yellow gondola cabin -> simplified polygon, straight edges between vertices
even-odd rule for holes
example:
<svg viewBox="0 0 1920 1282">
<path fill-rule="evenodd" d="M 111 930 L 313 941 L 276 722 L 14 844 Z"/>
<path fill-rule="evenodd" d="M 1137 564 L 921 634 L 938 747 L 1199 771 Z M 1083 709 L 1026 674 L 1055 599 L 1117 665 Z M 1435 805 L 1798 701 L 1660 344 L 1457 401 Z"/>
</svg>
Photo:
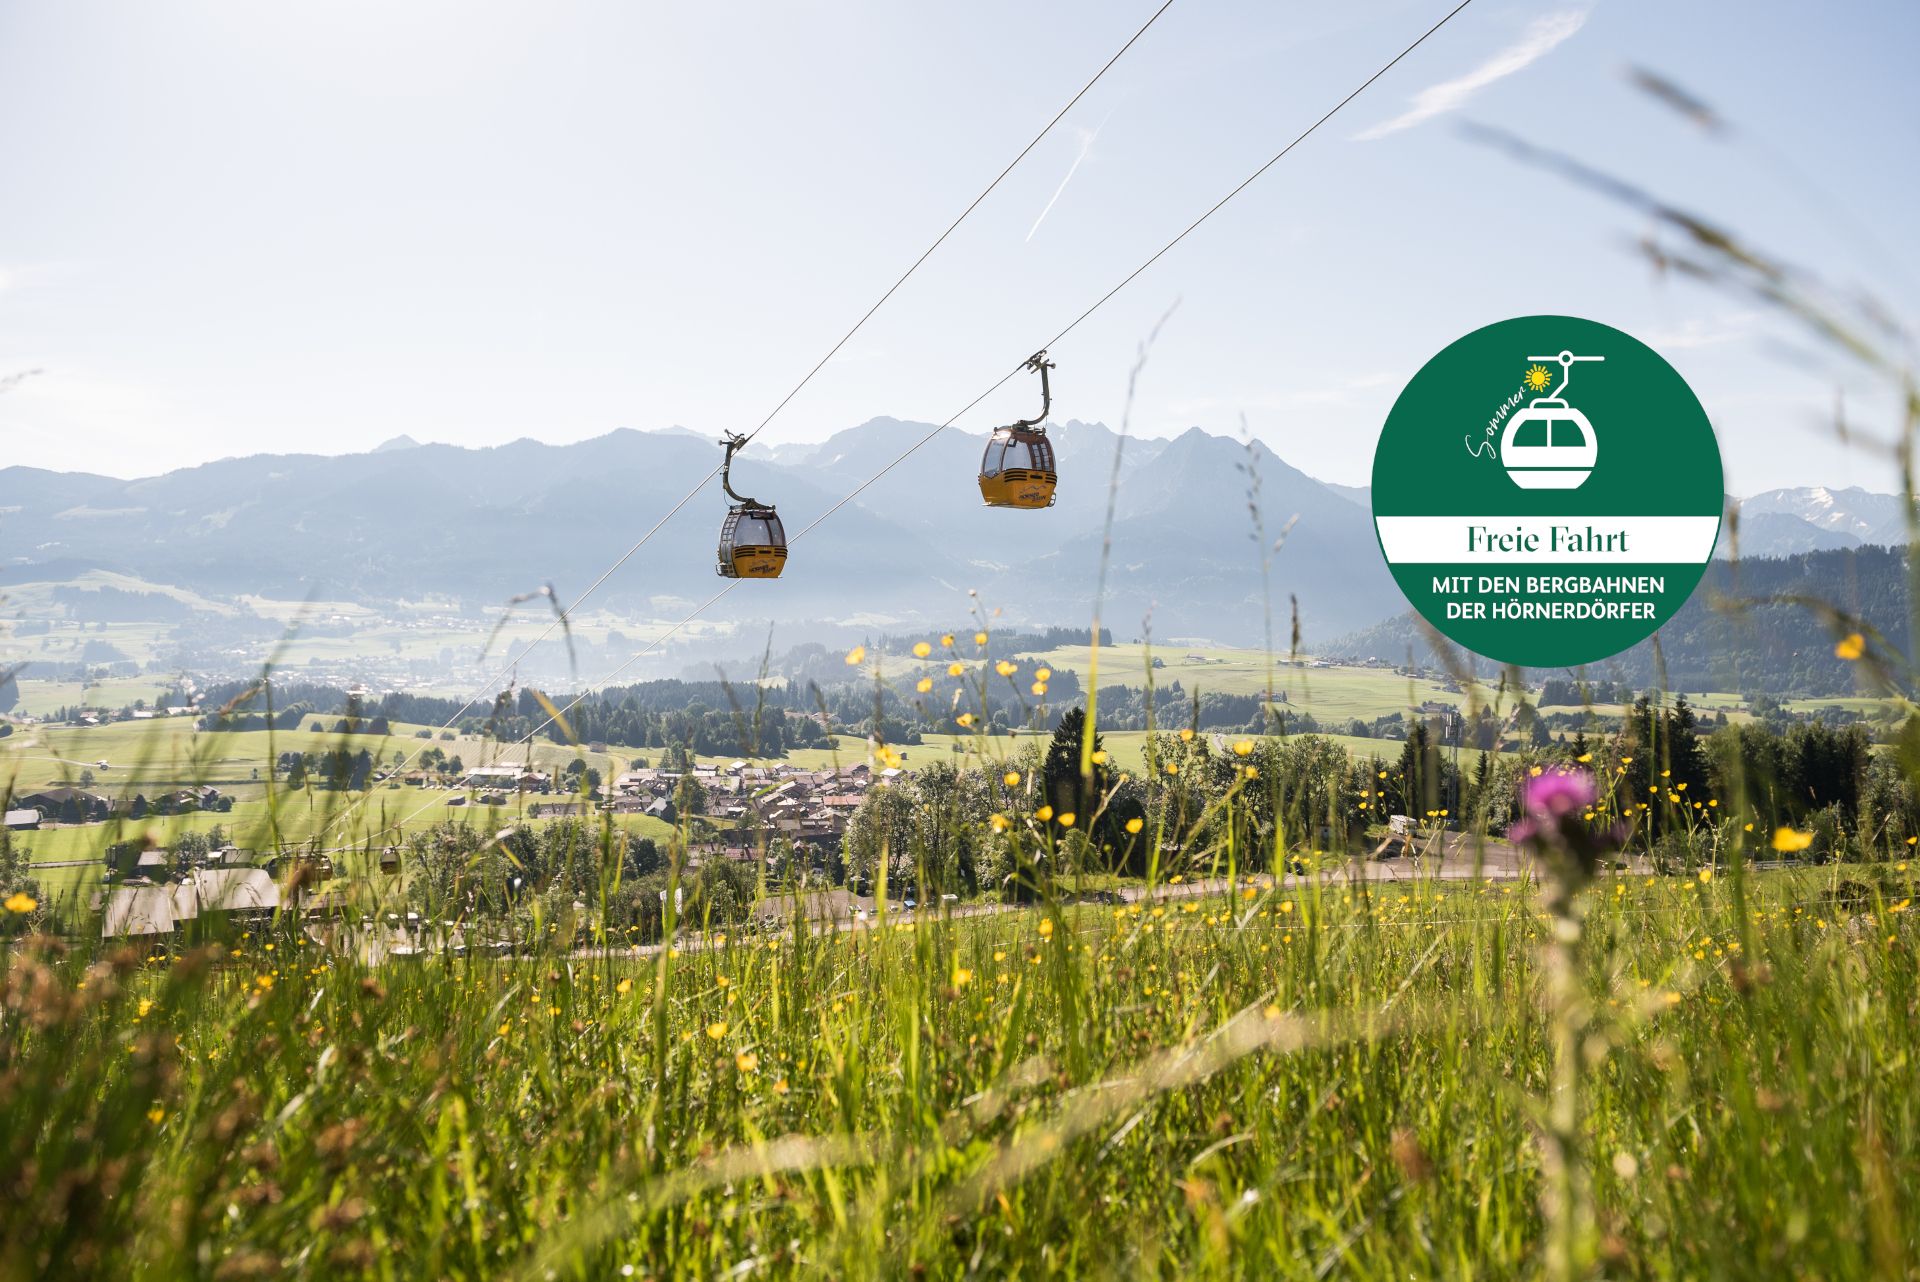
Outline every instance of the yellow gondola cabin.
<svg viewBox="0 0 1920 1282">
<path fill-rule="evenodd" d="M 1029 358 L 1025 366 L 1041 375 L 1043 404 L 1040 416 L 995 429 L 987 443 L 978 479 L 982 497 L 987 506 L 1035 509 L 1050 507 L 1054 501 L 1058 478 L 1054 453 L 1044 425 L 1050 411 L 1050 389 L 1048 371 L 1053 367 L 1044 350 Z"/>
<path fill-rule="evenodd" d="M 724 521 L 718 545 L 716 570 L 721 577 L 772 579 L 781 576 L 787 557 L 786 540 L 782 524 L 775 508 L 736 493 L 730 486 L 731 457 L 746 443 L 746 437 L 730 433 L 722 442 L 727 455 L 722 470 L 723 491 L 734 501 Z"/>
</svg>

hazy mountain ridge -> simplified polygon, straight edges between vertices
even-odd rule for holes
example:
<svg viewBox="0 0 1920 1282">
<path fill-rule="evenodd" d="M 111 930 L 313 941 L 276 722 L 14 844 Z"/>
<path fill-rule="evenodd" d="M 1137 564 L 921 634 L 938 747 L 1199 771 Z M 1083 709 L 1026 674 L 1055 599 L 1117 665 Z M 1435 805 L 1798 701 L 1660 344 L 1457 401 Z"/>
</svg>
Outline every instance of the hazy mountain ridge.
<svg viewBox="0 0 1920 1282">
<path fill-rule="evenodd" d="M 1771 490 L 1748 498 L 1739 504 L 1743 522 L 1762 515 L 1793 518 L 1831 537 L 1845 540 L 1844 546 L 1895 546 L 1907 543 L 1907 525 L 1902 502 L 1897 495 L 1876 493 L 1857 487 L 1834 489 L 1818 485 Z"/>
<path fill-rule="evenodd" d="M 1265 605 L 1249 500 L 1249 466 L 1258 472 L 1267 540 L 1298 517 L 1271 575 L 1274 600 L 1298 597 L 1307 634 L 1328 637 L 1382 618 L 1400 605 L 1363 507 L 1286 464 L 1266 448 L 1193 429 L 1173 439 L 1120 439 L 1104 425 L 1069 422 L 1053 427 L 1062 480 L 1057 506 L 1042 513 L 984 509 L 975 486 L 982 436 L 881 417 L 808 447 L 750 448 L 735 461 L 735 489 L 778 504 L 794 546 L 783 580 L 742 584 L 712 608 L 718 618 L 870 617 L 950 623 L 969 609 L 968 588 L 1016 620 L 1051 622 L 1090 615 L 1116 452 L 1120 450 L 1105 617 L 1131 635 L 1150 612 L 1189 634 L 1201 625 L 1224 640 L 1258 637 Z M 247 594 L 370 601 L 449 596 L 489 605 L 549 581 L 567 601 L 635 542 L 721 457 L 717 444 L 685 430 L 622 431 L 560 447 L 526 440 L 485 448 L 415 443 L 357 455 L 259 454 L 132 480 L 21 468 L 0 469 L 0 583 L 64 579 L 89 569 L 105 569 L 222 598 Z M 715 480 L 607 583 L 597 599 L 658 616 L 689 608 L 722 587 L 711 566 L 725 500 Z M 815 529 L 806 529 L 883 464 L 932 432 L 931 440 Z"/>
<path fill-rule="evenodd" d="M 974 488 L 982 436 L 882 416 L 814 443 L 751 447 L 735 461 L 735 489 L 778 504 L 794 546 L 784 579 L 740 585 L 712 607 L 718 618 L 868 618 L 905 624 L 948 623 L 969 609 L 968 588 L 1016 621 L 1046 623 L 1091 616 L 1112 482 L 1113 535 L 1103 618 L 1124 636 L 1150 628 L 1248 642 L 1264 635 L 1268 613 L 1284 633 L 1296 602 L 1310 644 L 1368 627 L 1405 609 L 1377 550 L 1365 488 L 1323 483 L 1293 468 L 1264 445 L 1191 429 L 1171 438 L 1121 438 L 1106 425 L 1067 421 L 1052 428 L 1062 479 L 1056 507 L 1042 513 L 985 509 Z M 649 432 L 625 429 L 565 446 L 526 440 L 475 448 L 397 439 L 355 455 L 255 454 L 128 481 L 81 472 L 0 468 L 0 582 L 64 581 L 89 570 L 111 571 L 221 599 L 245 594 L 374 602 L 435 596 L 489 606 L 548 582 L 568 601 L 651 528 L 720 457 L 717 443 L 680 426 Z M 1746 558 L 1849 548 L 1889 539 L 1902 525 L 1897 497 L 1808 486 L 1758 495 L 1740 504 L 1739 549 Z M 633 613 L 668 617 L 714 595 L 713 548 L 725 501 L 715 480 L 602 587 L 597 599 Z M 814 530 L 834 504 L 917 441 L 919 447 Z M 1265 583 L 1260 562 L 1286 531 Z M 1257 478 L 1261 539 L 1252 511 Z"/>
</svg>

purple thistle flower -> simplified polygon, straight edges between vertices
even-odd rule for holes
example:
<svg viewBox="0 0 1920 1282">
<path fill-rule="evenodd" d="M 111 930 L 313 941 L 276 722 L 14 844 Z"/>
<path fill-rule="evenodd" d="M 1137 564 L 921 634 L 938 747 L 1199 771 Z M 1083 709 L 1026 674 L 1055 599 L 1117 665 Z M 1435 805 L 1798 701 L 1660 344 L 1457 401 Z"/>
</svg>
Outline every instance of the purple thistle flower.
<svg viewBox="0 0 1920 1282">
<path fill-rule="evenodd" d="M 1554 771 L 1532 777 L 1524 781 L 1521 794 L 1522 806 L 1529 817 L 1553 826 L 1562 818 L 1582 811 L 1593 803 L 1597 794 L 1593 777 L 1585 771 Z"/>
</svg>

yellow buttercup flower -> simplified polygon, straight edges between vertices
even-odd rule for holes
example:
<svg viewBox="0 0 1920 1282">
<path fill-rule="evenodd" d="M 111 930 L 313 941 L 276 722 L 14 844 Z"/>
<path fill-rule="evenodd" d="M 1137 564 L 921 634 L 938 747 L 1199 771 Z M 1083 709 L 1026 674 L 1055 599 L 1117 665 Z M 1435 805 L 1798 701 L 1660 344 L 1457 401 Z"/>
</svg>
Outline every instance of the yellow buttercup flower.
<svg viewBox="0 0 1920 1282">
<path fill-rule="evenodd" d="M 956 722 L 960 727 L 965 728 L 970 727 L 974 721 L 973 713 L 962 713 L 955 718 Z"/>
<path fill-rule="evenodd" d="M 1045 681 L 1050 680 L 1052 674 L 1050 669 L 1044 666 L 1037 669 L 1035 675 L 1041 681 Z"/>
<path fill-rule="evenodd" d="M 845 663 L 850 666 L 857 666 L 863 662 L 866 656 L 866 651 L 864 645 L 857 645 L 845 655 Z"/>
<path fill-rule="evenodd" d="M 1243 739 L 1233 744 L 1233 750 L 1236 755 L 1244 757 L 1249 755 L 1253 752 L 1255 745 L 1251 739 Z"/>
<path fill-rule="evenodd" d="M 725 1037 L 729 1026 L 725 1021 L 717 1021 L 706 1026 L 706 1035 L 711 1039 L 717 1041 Z"/>
<path fill-rule="evenodd" d="M 1142 831 L 1144 824 L 1143 819 L 1136 817 L 1128 820 L 1125 825 L 1126 831 L 1130 834 L 1137 834 Z"/>
<path fill-rule="evenodd" d="M 1194 737 L 1194 731 L 1190 728 L 1183 728 L 1179 733 L 1180 739 L 1184 742 L 1191 742 Z"/>
<path fill-rule="evenodd" d="M 1021 775 L 1016 771 L 1008 771 L 1003 778 L 1004 784 L 1008 787 L 1013 787 L 1018 786 L 1021 781 Z"/>
<path fill-rule="evenodd" d="M 1104 750 L 1099 750 L 1091 753 L 1091 762 L 1096 765 L 1101 765 L 1106 763 L 1108 759 L 1108 753 Z"/>
<path fill-rule="evenodd" d="M 956 661 L 949 665 L 948 670 L 948 676 L 957 677 L 964 675 L 965 667 L 963 663 Z"/>
<path fill-rule="evenodd" d="M 913 653 L 916 657 L 925 658 L 930 655 L 932 647 L 928 642 L 922 641 L 916 643 L 913 647 Z"/>
<path fill-rule="evenodd" d="M 750 1073 L 757 1070 L 759 1062 L 757 1055 L 749 1051 L 742 1051 L 736 1054 L 735 1062 L 737 1071 L 744 1073 Z"/>
<path fill-rule="evenodd" d="M 931 691 L 935 682 L 932 677 L 923 677 L 916 684 L 916 688 L 919 693 L 927 693 Z"/>
<path fill-rule="evenodd" d="M 941 636 L 940 644 L 944 647 L 952 647 L 955 642 L 954 634 L 948 633 Z"/>
<path fill-rule="evenodd" d="M 1054 813 L 1051 805 L 1043 805 L 1035 811 L 1036 818 L 1044 822 L 1051 819 Z"/>
<path fill-rule="evenodd" d="M 996 663 L 996 672 L 1003 677 L 1011 677 L 1018 669 L 1017 665 L 1007 660 L 1002 660 Z"/>
<path fill-rule="evenodd" d="M 1077 817 L 1075 813 L 1070 811 L 1059 814 L 1058 821 L 1061 826 L 1071 828 L 1074 824 Z"/>
<path fill-rule="evenodd" d="M 1853 661 L 1860 659 L 1864 654 L 1866 643 L 1862 634 L 1857 632 L 1848 634 L 1834 646 L 1834 655 L 1842 660 Z"/>
<path fill-rule="evenodd" d="M 17 891 L 4 900 L 4 907 L 9 913 L 18 914 L 25 914 L 34 911 L 38 906 L 38 901 L 23 891 Z"/>
<path fill-rule="evenodd" d="M 983 646 L 987 643 L 988 638 L 988 634 L 983 631 L 975 632 L 974 639 L 975 644 Z"/>
<path fill-rule="evenodd" d="M 1031 693 L 1035 696 L 1044 696 L 1047 691 L 1047 686 L 1045 682 L 1037 681 L 1031 684 Z"/>
<path fill-rule="evenodd" d="M 1787 827 L 1780 827 L 1774 833 L 1771 844 L 1775 851 L 1785 853 L 1794 853 L 1806 850 L 1812 843 L 1814 834 Z"/>
</svg>

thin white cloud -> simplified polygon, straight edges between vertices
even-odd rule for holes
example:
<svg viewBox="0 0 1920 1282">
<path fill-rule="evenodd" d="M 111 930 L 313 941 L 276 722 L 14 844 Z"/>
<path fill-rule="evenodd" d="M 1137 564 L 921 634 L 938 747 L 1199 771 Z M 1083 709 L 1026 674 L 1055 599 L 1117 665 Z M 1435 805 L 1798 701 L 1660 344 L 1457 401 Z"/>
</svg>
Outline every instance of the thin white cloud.
<svg viewBox="0 0 1920 1282">
<path fill-rule="evenodd" d="M 1099 134 L 1106 124 L 1104 119 L 1101 125 L 1090 131 L 1077 129 L 1080 145 L 1079 151 L 1059 185 L 1036 219 L 1026 236 L 1024 241 L 1029 242 L 1050 213 L 1081 165 L 1087 158 Z"/>
<path fill-rule="evenodd" d="M 1463 76 L 1428 87 L 1413 96 L 1409 110 L 1356 136 L 1357 141 L 1372 141 L 1418 125 L 1436 117 L 1460 109 L 1477 92 L 1502 79 L 1524 70 L 1577 32 L 1589 16 L 1585 9 L 1567 9 L 1535 19 L 1521 39 Z"/>
<path fill-rule="evenodd" d="M 1677 326 L 1643 335 L 1642 340 L 1657 351 L 1700 349 L 1744 340 L 1758 335 L 1763 316 L 1757 309 L 1725 313 L 1711 318 L 1689 318 Z"/>
</svg>

